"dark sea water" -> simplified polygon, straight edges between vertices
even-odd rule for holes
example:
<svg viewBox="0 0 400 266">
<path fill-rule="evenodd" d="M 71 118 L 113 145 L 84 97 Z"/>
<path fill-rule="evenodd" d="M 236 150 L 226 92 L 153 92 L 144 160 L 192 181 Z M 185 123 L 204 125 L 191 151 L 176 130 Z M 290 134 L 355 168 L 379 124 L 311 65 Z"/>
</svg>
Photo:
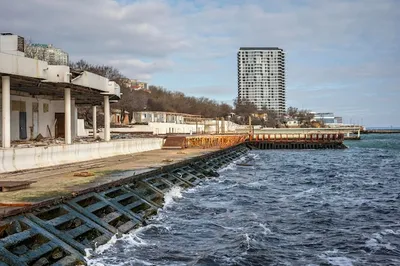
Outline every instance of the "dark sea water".
<svg viewBox="0 0 400 266">
<path fill-rule="evenodd" d="M 252 151 L 242 159 L 253 166 L 238 166 L 234 163 L 222 170 L 219 178 L 207 181 L 198 187 L 185 191 L 175 189 L 166 196 L 167 204 L 147 226 L 135 232 L 98 249 L 89 260 L 90 265 L 344 265 L 400 265 L 400 134 L 392 135 L 363 135 L 363 140 L 345 143 L 351 148 L 344 150 L 278 150 Z"/>
</svg>

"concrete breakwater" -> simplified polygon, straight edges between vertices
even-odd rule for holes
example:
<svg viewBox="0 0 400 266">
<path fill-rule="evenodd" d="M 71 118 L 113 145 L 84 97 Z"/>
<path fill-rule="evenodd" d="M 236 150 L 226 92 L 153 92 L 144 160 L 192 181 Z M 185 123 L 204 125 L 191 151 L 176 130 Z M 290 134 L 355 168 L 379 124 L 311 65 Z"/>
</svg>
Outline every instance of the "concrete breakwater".
<svg viewBox="0 0 400 266">
<path fill-rule="evenodd" d="M 218 176 L 217 170 L 243 155 L 249 150 L 244 144 L 236 146 L 178 163 L 162 167 L 155 170 L 98 186 L 61 199 L 56 199 L 20 210 L 12 216 L 4 218 L 0 223 L 0 266 L 10 265 L 27 265 L 31 266 L 54 265 L 80 265 L 85 264 L 85 250 L 104 244 L 114 235 L 120 235 L 131 231 L 145 224 L 148 218 L 157 213 L 157 209 L 163 206 L 165 193 L 175 186 L 186 188 L 195 186 L 207 178 L 213 178 Z"/>
</svg>

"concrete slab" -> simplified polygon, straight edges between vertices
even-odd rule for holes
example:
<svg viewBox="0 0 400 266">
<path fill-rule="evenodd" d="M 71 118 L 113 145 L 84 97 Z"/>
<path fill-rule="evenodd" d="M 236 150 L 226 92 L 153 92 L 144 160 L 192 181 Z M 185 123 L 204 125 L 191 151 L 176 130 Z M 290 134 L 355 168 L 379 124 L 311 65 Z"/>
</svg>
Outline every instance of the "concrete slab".
<svg viewBox="0 0 400 266">
<path fill-rule="evenodd" d="M 156 168 L 185 160 L 218 150 L 220 149 L 188 149 L 183 151 L 171 150 L 155 150 L 128 155 L 116 156 L 103 159 L 84 162 L 74 164 L 51 167 L 29 170 L 7 174 L 0 174 L 0 181 L 7 181 L 25 180 L 36 181 L 28 188 L 20 191 L 4 192 L 0 193 L 0 215 L 11 208 L 11 206 L 18 207 L 27 204 L 37 203 L 51 198 L 63 196 L 68 196 L 72 193 L 107 183 L 137 174 L 153 170 Z M 93 172 L 94 176 L 73 176 L 77 172 Z"/>
</svg>

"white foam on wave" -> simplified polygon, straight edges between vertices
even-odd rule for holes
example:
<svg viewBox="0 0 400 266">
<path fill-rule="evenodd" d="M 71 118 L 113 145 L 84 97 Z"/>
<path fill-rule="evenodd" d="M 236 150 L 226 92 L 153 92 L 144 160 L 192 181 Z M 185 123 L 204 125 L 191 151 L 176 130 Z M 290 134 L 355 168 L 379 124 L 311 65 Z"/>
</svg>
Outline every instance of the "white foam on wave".
<svg viewBox="0 0 400 266">
<path fill-rule="evenodd" d="M 346 257 L 327 257 L 326 260 L 331 264 L 335 266 L 353 266 L 353 260 L 350 259 Z"/>
<path fill-rule="evenodd" d="M 389 234 L 394 235 L 400 235 L 400 230 L 396 230 L 396 231 L 390 229 L 386 229 L 380 233 L 383 235 L 389 235 L 387 234 L 391 235 Z"/>
<path fill-rule="evenodd" d="M 259 223 L 259 226 L 264 229 L 263 234 L 265 235 L 272 234 L 272 231 L 267 227 L 263 224 L 261 223 Z"/>
<path fill-rule="evenodd" d="M 336 249 L 332 250 L 326 251 L 324 253 L 318 256 L 320 258 L 327 261 L 330 264 L 334 266 L 353 266 L 353 264 L 354 260 L 347 257 L 343 256 L 340 255 L 338 250 Z"/>
<path fill-rule="evenodd" d="M 233 162 L 224 167 L 218 170 L 218 173 L 222 173 L 230 170 L 235 170 L 237 167 L 235 162 Z"/>
<path fill-rule="evenodd" d="M 314 188 L 310 188 L 310 189 L 303 191 L 300 192 L 293 195 L 296 198 L 300 198 L 313 193 L 318 189 Z"/>
<path fill-rule="evenodd" d="M 116 266 L 135 265 L 139 265 L 154 266 L 155 264 L 142 260 L 135 258 L 129 258 L 129 261 L 122 262 L 118 263 L 110 263 L 109 261 L 105 262 L 101 259 L 94 259 L 87 261 L 87 265 L 90 266 Z"/>
<path fill-rule="evenodd" d="M 111 239 L 106 243 L 97 247 L 94 251 L 94 253 L 98 254 L 102 254 L 106 251 L 110 249 L 119 239 L 118 240 L 117 235 L 113 235 Z"/>
<path fill-rule="evenodd" d="M 247 246 L 247 250 L 251 249 L 250 248 L 250 240 L 251 240 L 248 234 L 246 232 L 244 235 Z"/>
<path fill-rule="evenodd" d="M 113 264 L 108 261 L 106 263 L 105 261 L 107 257 L 103 257 L 103 256 L 96 258 L 96 255 L 102 255 L 104 252 L 109 251 L 113 252 L 114 247 L 117 242 L 122 242 L 124 246 L 129 247 L 141 247 L 151 245 L 141 238 L 140 238 L 138 234 L 153 227 L 164 227 L 163 225 L 152 224 L 147 226 L 138 228 L 128 234 L 124 234 L 118 238 L 116 234 L 106 243 L 98 247 L 94 250 L 90 249 L 85 249 L 86 253 L 85 260 L 89 266 L 104 266 L 113 265 L 117 266 L 124 265 L 124 263 L 119 263 Z M 129 262 L 137 263 L 141 265 L 155 265 L 145 261 L 130 257 Z M 95 256 L 95 258 L 92 257 Z"/>
<path fill-rule="evenodd" d="M 178 186 L 173 186 L 166 194 L 165 192 L 164 199 L 164 209 L 169 206 L 176 201 L 175 200 L 175 199 L 182 198 L 182 188 Z"/>
<path fill-rule="evenodd" d="M 388 229 L 385 230 L 379 233 L 376 233 L 372 234 L 370 239 L 369 239 L 365 242 L 365 246 L 373 250 L 378 250 L 382 248 L 384 248 L 388 250 L 393 250 L 397 249 L 393 246 L 392 246 L 390 242 L 385 242 L 384 236 L 388 234 L 392 234 L 392 233 L 396 234 L 396 232 L 392 230 Z"/>
</svg>

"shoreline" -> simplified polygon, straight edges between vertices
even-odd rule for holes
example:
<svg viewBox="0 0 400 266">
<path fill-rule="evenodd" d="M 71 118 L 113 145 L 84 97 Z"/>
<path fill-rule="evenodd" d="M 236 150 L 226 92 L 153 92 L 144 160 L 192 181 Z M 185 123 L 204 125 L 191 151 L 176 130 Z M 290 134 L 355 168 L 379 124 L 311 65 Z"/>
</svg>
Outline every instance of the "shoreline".
<svg viewBox="0 0 400 266">
<path fill-rule="evenodd" d="M 85 250 L 105 243 L 115 234 L 120 235 L 131 231 L 146 224 L 146 219 L 157 213 L 157 209 L 162 207 L 164 203 L 164 196 L 173 186 L 178 186 L 183 189 L 196 186 L 207 178 L 215 178 L 219 176 L 218 170 L 246 154 L 249 149 L 242 144 L 224 149 L 211 151 L 193 156 L 186 156 L 180 161 L 156 168 L 152 170 L 77 191 L 68 195 L 45 200 L 32 205 L 13 209 L 2 215 L 3 219 L 0 223 L 0 265 L 45 265 L 49 264 L 64 265 L 80 265 L 85 264 Z"/>
</svg>

